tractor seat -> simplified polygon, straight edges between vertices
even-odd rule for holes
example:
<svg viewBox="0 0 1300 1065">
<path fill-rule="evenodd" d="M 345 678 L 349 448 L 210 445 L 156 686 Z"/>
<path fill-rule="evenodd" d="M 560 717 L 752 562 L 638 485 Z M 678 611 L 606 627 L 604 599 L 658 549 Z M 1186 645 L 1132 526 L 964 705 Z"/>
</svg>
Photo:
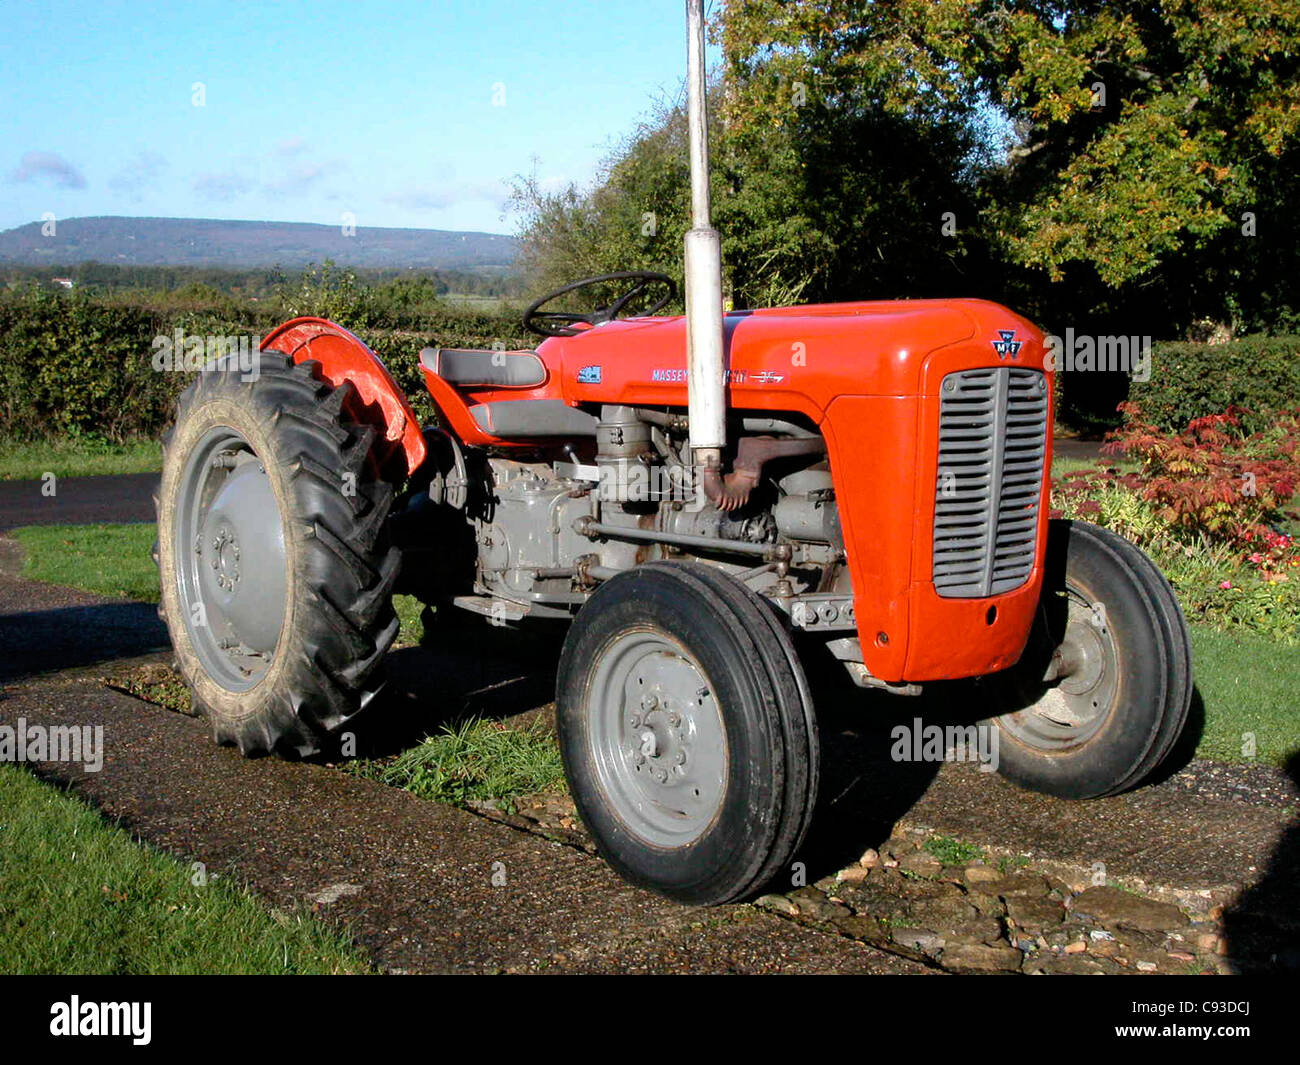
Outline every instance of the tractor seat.
<svg viewBox="0 0 1300 1065">
<path fill-rule="evenodd" d="M 421 350 L 420 361 L 423 368 L 455 386 L 467 388 L 533 388 L 545 384 L 548 375 L 545 364 L 533 350 L 513 351 L 473 349 L 430 348 Z"/>
</svg>

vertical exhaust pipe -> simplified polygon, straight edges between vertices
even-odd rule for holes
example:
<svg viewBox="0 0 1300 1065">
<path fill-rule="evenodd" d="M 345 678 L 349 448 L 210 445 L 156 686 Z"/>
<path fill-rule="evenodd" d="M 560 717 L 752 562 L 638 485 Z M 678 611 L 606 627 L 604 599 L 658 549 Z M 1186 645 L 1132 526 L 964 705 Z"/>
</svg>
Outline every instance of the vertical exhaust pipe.
<svg viewBox="0 0 1300 1065">
<path fill-rule="evenodd" d="M 726 440 L 725 415 L 724 358 L 720 237 L 710 222 L 710 202 L 703 0 L 687 0 L 688 44 L 688 117 L 692 203 L 692 227 L 685 236 L 685 274 L 687 333 L 689 440 L 694 464 L 705 472 L 706 480 L 717 477 Z"/>
</svg>

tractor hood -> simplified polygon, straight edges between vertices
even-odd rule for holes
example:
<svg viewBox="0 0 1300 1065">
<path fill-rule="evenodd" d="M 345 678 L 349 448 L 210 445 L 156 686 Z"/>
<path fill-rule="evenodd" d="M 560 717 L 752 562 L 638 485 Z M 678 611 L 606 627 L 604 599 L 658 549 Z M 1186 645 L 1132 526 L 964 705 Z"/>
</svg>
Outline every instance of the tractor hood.
<svg viewBox="0 0 1300 1065">
<path fill-rule="evenodd" d="M 973 341 L 992 366 L 1012 358 L 1016 364 L 1042 368 L 1042 334 L 1028 321 L 998 304 L 977 300 L 871 302 L 793 307 L 731 312 L 724 317 L 725 357 L 729 406 L 735 409 L 794 410 L 819 421 L 835 399 L 847 396 L 915 396 L 923 392 L 925 364 L 934 351 Z M 686 402 L 686 320 L 680 317 L 618 320 L 589 329 L 577 336 L 550 340 L 538 349 L 560 381 L 563 398 L 570 403 L 610 403 L 649 406 L 684 406 Z"/>
</svg>

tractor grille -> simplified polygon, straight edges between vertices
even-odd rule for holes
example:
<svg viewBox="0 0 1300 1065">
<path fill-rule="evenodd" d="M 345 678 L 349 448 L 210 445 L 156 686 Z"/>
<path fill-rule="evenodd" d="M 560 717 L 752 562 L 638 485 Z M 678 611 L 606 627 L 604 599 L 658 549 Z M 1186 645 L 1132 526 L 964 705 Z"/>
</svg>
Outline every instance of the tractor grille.
<svg viewBox="0 0 1300 1065">
<path fill-rule="evenodd" d="M 957 598 L 979 598 L 1012 590 L 1027 581 L 1034 563 L 1036 534 L 1045 457 L 1048 401 L 1045 375 L 1037 370 L 1005 367 L 966 370 L 946 375 L 941 387 L 938 469 L 933 545 L 933 579 L 939 596 Z"/>
</svg>

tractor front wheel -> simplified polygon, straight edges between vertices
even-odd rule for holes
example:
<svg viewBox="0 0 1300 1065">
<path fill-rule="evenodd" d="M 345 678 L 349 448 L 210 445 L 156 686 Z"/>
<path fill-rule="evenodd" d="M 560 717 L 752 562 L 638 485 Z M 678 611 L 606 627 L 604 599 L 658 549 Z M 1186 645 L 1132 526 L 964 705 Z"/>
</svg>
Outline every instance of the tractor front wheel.
<svg viewBox="0 0 1300 1065">
<path fill-rule="evenodd" d="M 389 543 L 385 522 L 393 496 L 392 486 L 376 478 L 371 452 L 376 430 L 350 422 L 344 411 L 353 386 L 334 387 L 318 378 L 315 362 L 296 364 L 277 352 L 263 352 L 253 373 L 204 371 L 181 396 L 175 425 L 166 441 L 157 508 L 161 606 L 181 673 L 220 743 L 237 745 L 244 754 L 276 752 L 305 756 L 314 753 L 379 690 L 379 666 L 399 627 L 390 600 L 401 557 Z"/>
<path fill-rule="evenodd" d="M 1169 755 L 1184 727 L 1192 697 L 1191 640 L 1173 589 L 1151 560 L 1130 542 L 1107 530 L 1079 521 L 1052 521 L 1049 531 L 1046 570 L 1039 614 L 1019 665 L 985 680 L 999 713 L 984 723 L 999 729 L 998 768 L 1004 776 L 1026 788 L 1066 798 L 1090 798 L 1119 793 L 1141 782 Z"/>
<path fill-rule="evenodd" d="M 787 869 L 807 829 L 816 797 L 819 750 L 811 700 L 789 636 L 772 609 L 746 587 L 714 567 L 691 563 L 651 563 L 619 575 L 604 584 L 581 610 L 565 641 L 557 684 L 558 730 L 565 769 L 580 816 L 593 835 L 603 856 L 625 879 L 683 902 L 714 905 L 749 895 Z"/>
</svg>

